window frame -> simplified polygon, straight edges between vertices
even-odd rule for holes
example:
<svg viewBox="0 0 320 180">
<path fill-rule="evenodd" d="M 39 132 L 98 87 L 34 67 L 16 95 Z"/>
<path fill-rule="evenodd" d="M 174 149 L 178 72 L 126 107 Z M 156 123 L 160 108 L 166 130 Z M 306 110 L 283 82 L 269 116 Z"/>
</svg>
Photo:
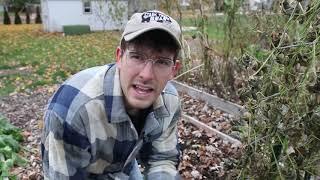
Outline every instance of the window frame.
<svg viewBox="0 0 320 180">
<path fill-rule="evenodd" d="M 90 0 L 87 0 L 83 1 L 83 14 L 92 14 L 92 4 Z M 85 11 L 90 10 L 87 12 Z"/>
</svg>

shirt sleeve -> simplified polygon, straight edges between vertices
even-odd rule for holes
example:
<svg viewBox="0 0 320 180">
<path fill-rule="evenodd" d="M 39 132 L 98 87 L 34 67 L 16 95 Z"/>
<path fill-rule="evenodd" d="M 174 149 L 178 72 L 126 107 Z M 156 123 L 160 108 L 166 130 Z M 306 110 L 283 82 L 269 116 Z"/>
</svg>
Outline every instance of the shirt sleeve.
<svg viewBox="0 0 320 180">
<path fill-rule="evenodd" d="M 87 175 L 85 169 L 88 166 L 91 156 L 88 150 L 90 146 L 88 139 L 83 135 L 75 130 L 72 125 L 81 126 L 81 118 L 75 121 L 71 121 L 75 123 L 71 125 L 69 123 L 60 117 L 53 111 L 48 111 L 45 116 L 45 124 L 42 136 L 41 143 L 41 148 L 43 164 L 43 171 L 45 179 L 57 179 L 61 180 L 70 179 L 85 179 Z"/>
<path fill-rule="evenodd" d="M 180 117 L 181 113 L 180 104 L 174 115 L 170 124 L 166 130 L 162 134 L 162 135 L 151 143 L 149 149 L 150 154 L 147 161 L 146 166 L 146 173 L 147 179 L 158 180 L 167 179 L 165 180 L 181 179 L 177 169 L 179 162 L 179 158 L 180 152 L 178 146 L 177 123 Z"/>
</svg>

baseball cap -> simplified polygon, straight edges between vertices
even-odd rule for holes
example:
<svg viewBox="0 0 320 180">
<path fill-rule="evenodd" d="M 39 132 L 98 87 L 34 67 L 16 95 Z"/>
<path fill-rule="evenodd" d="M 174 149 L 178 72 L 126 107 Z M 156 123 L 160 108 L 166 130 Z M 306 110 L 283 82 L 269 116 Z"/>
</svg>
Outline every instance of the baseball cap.
<svg viewBox="0 0 320 180">
<path fill-rule="evenodd" d="M 160 11 L 156 10 L 152 10 L 144 12 L 133 14 L 127 23 L 125 27 L 124 31 L 122 35 L 121 40 L 124 39 L 125 41 L 129 41 L 146 32 L 153 30 L 162 30 L 166 32 L 170 35 L 171 35 L 179 47 L 180 49 L 181 47 L 181 43 L 180 39 L 181 31 L 179 24 L 171 17 Z"/>
</svg>

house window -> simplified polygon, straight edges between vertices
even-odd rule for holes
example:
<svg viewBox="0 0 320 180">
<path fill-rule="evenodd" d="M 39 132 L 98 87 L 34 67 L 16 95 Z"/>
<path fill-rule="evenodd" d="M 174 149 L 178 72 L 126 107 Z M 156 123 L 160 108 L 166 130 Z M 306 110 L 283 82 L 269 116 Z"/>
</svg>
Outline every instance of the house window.
<svg viewBox="0 0 320 180">
<path fill-rule="evenodd" d="M 83 7 L 84 13 L 91 13 L 91 1 L 83 1 Z"/>
</svg>

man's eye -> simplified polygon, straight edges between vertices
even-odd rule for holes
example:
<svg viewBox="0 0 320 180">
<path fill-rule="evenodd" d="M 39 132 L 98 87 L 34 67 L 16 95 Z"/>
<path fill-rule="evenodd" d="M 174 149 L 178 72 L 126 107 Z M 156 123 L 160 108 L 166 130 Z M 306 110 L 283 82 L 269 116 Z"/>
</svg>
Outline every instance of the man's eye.
<svg viewBox="0 0 320 180">
<path fill-rule="evenodd" d="M 134 54 L 135 55 L 130 55 L 130 58 L 135 59 L 142 59 L 142 56 Z"/>
<path fill-rule="evenodd" d="M 172 62 L 171 60 L 160 59 L 156 61 L 156 64 L 164 66 L 171 66 Z"/>
</svg>

